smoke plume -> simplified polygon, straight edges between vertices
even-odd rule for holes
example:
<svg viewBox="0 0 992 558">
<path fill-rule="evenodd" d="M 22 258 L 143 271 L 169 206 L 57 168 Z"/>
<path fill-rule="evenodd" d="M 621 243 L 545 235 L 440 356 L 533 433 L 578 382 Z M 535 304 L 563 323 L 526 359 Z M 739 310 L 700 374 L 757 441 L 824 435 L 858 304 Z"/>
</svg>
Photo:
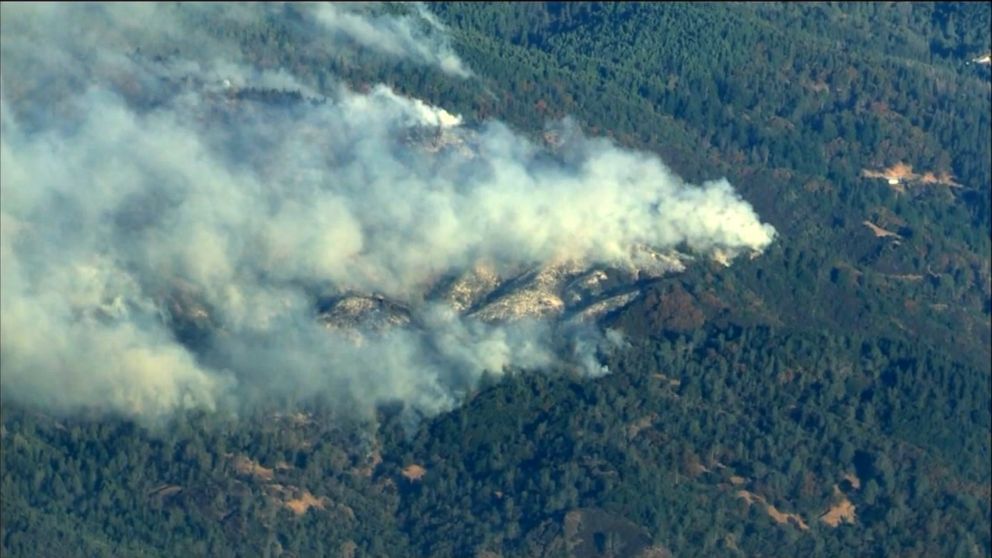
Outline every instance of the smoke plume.
<svg viewBox="0 0 992 558">
<path fill-rule="evenodd" d="M 347 38 L 364 47 L 397 57 L 406 57 L 423 64 L 436 66 L 446 73 L 459 77 L 467 77 L 472 74 L 451 48 L 440 22 L 421 5 L 416 5 L 416 13 L 408 15 L 380 16 L 358 13 L 348 4 L 321 3 L 313 6 L 313 16 L 336 38 Z"/>
<path fill-rule="evenodd" d="M 363 413 L 379 402 L 401 400 L 420 413 L 434 413 L 453 407 L 484 371 L 545 367 L 555 362 L 557 338 L 570 333 L 546 319 L 482 322 L 426 295 L 441 279 L 462 273 L 483 261 L 499 274 L 561 260 L 608 266 L 639 266 L 644 247 L 729 255 L 766 248 L 775 234 L 724 180 L 689 186 L 654 156 L 574 133 L 552 153 L 496 121 L 467 129 L 459 116 L 380 86 L 360 94 L 338 83 L 319 90 L 309 78 L 259 66 L 214 28 L 246 26 L 283 17 L 280 6 L 2 5 L 0 100 L 0 352 L 3 396 L 64 412 L 92 409 L 143 417 L 164 416 L 178 409 L 287 403 L 318 396 Z M 296 11 L 322 44 L 344 41 L 431 65 L 458 76 L 471 75 L 439 34 L 441 27 L 421 6 L 415 15 L 392 16 L 328 5 Z M 327 329 L 317 318 L 319 301 L 354 294 L 382 297 L 402 307 L 410 317 L 392 328 Z M 584 332 L 574 335 L 574 360 L 597 375 L 596 344 L 618 341 Z M 249 91 L 275 92 L 275 103 L 245 98 Z"/>
</svg>

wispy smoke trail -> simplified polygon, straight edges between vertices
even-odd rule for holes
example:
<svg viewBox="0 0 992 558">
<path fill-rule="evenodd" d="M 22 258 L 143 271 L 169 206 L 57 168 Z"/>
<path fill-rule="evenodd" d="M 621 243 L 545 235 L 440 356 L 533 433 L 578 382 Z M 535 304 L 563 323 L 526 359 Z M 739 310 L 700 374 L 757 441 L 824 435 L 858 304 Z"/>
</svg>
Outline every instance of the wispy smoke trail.
<svg viewBox="0 0 992 558">
<path fill-rule="evenodd" d="M 554 260 L 637 267 L 646 247 L 661 249 L 684 246 L 701 253 L 733 254 L 766 248 L 775 234 L 724 180 L 694 186 L 685 184 L 655 157 L 575 134 L 553 154 L 496 122 L 465 130 L 458 116 L 379 86 L 362 95 L 342 87 L 320 96 L 289 73 L 256 70 L 232 47 L 180 17 L 187 8 L 201 18 L 249 21 L 271 7 L 232 6 L 218 15 L 206 7 L 2 5 L 2 79 L 0 101 L 0 353 L 4 396 L 65 411 L 90 408 L 154 418 L 181 408 L 266 403 L 321 395 L 360 412 L 381 401 L 400 400 L 428 414 L 452 407 L 484 371 L 547 366 L 554 361 L 555 324 L 535 319 L 496 324 L 466 317 L 425 296 L 439 281 L 485 262 L 499 274 Z M 446 44 L 408 30 L 410 20 L 329 7 L 313 15 L 353 40 L 451 70 L 456 59 Z M 327 329 L 317 320 L 316 301 L 352 293 L 382 295 L 402 306 L 410 318 L 395 327 L 354 332 Z M 241 100 L 236 93 L 244 87 L 290 91 L 318 101 L 264 103 Z M 595 339 L 576 335 L 576 359 L 596 374 Z M 187 37 L 177 56 L 145 56 L 178 37 Z"/>
<path fill-rule="evenodd" d="M 467 77 L 472 74 L 467 67 L 453 51 L 439 21 L 421 5 L 416 5 L 416 13 L 404 16 L 375 16 L 357 11 L 349 4 L 320 3 L 311 6 L 315 18 L 336 38 L 347 38 L 365 47 L 393 56 L 409 58 L 420 63 L 437 66 L 446 73 L 460 77 Z"/>
</svg>

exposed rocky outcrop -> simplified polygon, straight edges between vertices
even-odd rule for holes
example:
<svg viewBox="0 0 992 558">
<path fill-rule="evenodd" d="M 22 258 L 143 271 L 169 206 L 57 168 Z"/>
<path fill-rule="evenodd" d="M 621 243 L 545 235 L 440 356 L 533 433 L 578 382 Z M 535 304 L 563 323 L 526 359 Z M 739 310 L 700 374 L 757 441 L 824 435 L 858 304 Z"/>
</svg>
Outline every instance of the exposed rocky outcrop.
<svg viewBox="0 0 992 558">
<path fill-rule="evenodd" d="M 412 320 L 409 310 L 400 304 L 378 296 L 350 295 L 335 299 L 319 316 L 320 321 L 328 328 L 353 329 L 380 331 L 391 327 L 407 325 Z"/>
</svg>

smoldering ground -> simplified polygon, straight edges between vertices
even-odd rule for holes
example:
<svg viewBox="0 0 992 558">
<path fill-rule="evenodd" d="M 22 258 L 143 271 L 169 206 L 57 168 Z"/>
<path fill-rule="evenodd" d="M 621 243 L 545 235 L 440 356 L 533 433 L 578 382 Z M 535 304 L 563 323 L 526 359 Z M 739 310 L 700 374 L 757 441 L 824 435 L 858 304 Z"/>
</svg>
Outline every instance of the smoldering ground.
<svg viewBox="0 0 992 558">
<path fill-rule="evenodd" d="M 764 250 L 775 234 L 725 180 L 689 186 L 655 157 L 573 132 L 554 155 L 497 121 L 466 129 L 459 116 L 378 85 L 361 94 L 339 84 L 319 88 L 299 75 L 260 68 L 210 28 L 282 16 L 285 6 L 7 5 L 2 6 L 0 186 L 0 354 L 4 397 L 67 413 L 86 408 L 154 419 L 184 408 L 228 408 L 319 396 L 360 413 L 381 402 L 399 400 L 418 412 L 435 413 L 455 405 L 485 371 L 545 367 L 559 359 L 560 336 L 574 338 L 572 359 L 593 373 L 602 373 L 593 355 L 606 338 L 536 318 L 487 323 L 426 297 L 437 282 L 486 261 L 498 274 L 555 261 L 637 267 L 643 246 L 659 250 L 680 246 L 705 255 Z M 373 14 L 349 7 L 295 7 L 307 40 L 344 41 L 472 79 L 442 34 L 444 28 L 421 7 L 405 15 Z M 315 300 L 350 293 L 376 294 L 401 304 L 413 316 L 409 323 L 374 331 L 327 330 L 315 317 Z M 248 102 L 239 92 L 275 92 L 295 102 Z M 445 149 L 427 149 L 417 133 L 443 140 Z M 179 324 L 198 323 L 197 340 L 183 336 Z"/>
</svg>

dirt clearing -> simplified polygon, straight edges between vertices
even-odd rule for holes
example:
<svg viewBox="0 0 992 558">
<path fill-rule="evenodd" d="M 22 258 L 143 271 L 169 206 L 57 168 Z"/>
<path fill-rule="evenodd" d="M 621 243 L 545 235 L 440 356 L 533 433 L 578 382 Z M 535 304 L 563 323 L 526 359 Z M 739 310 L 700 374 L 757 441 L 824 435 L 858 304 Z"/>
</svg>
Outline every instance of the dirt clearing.
<svg viewBox="0 0 992 558">
<path fill-rule="evenodd" d="M 411 464 L 404 468 L 401 473 L 406 479 L 412 482 L 416 481 L 420 481 L 427 471 L 425 468 L 417 464 Z"/>
<path fill-rule="evenodd" d="M 898 239 L 902 238 L 899 234 L 885 229 L 871 222 L 871 221 L 866 220 L 862 222 L 874 233 L 876 237 L 881 238 L 890 237 Z"/>
<path fill-rule="evenodd" d="M 963 186 L 955 181 L 953 175 L 946 171 L 935 172 L 931 171 L 926 171 L 921 174 L 914 173 L 912 166 L 902 162 L 898 162 L 890 167 L 882 170 L 862 169 L 862 177 L 886 180 L 889 186 L 894 190 L 901 193 L 905 191 L 904 185 L 909 183 L 930 184 L 935 184 L 958 188 Z"/>
<path fill-rule="evenodd" d="M 783 512 L 779 510 L 773 505 L 767 502 L 763 497 L 746 490 L 738 490 L 737 496 L 745 500 L 750 505 L 755 503 L 759 503 L 765 506 L 766 512 L 776 523 L 785 524 L 792 520 L 802 530 L 808 530 L 809 526 L 796 514 Z"/>
<path fill-rule="evenodd" d="M 856 517 L 856 507 L 834 484 L 834 490 L 835 498 L 840 500 L 836 503 L 820 516 L 819 520 L 832 527 L 836 527 L 842 523 L 855 523 Z"/>
</svg>

